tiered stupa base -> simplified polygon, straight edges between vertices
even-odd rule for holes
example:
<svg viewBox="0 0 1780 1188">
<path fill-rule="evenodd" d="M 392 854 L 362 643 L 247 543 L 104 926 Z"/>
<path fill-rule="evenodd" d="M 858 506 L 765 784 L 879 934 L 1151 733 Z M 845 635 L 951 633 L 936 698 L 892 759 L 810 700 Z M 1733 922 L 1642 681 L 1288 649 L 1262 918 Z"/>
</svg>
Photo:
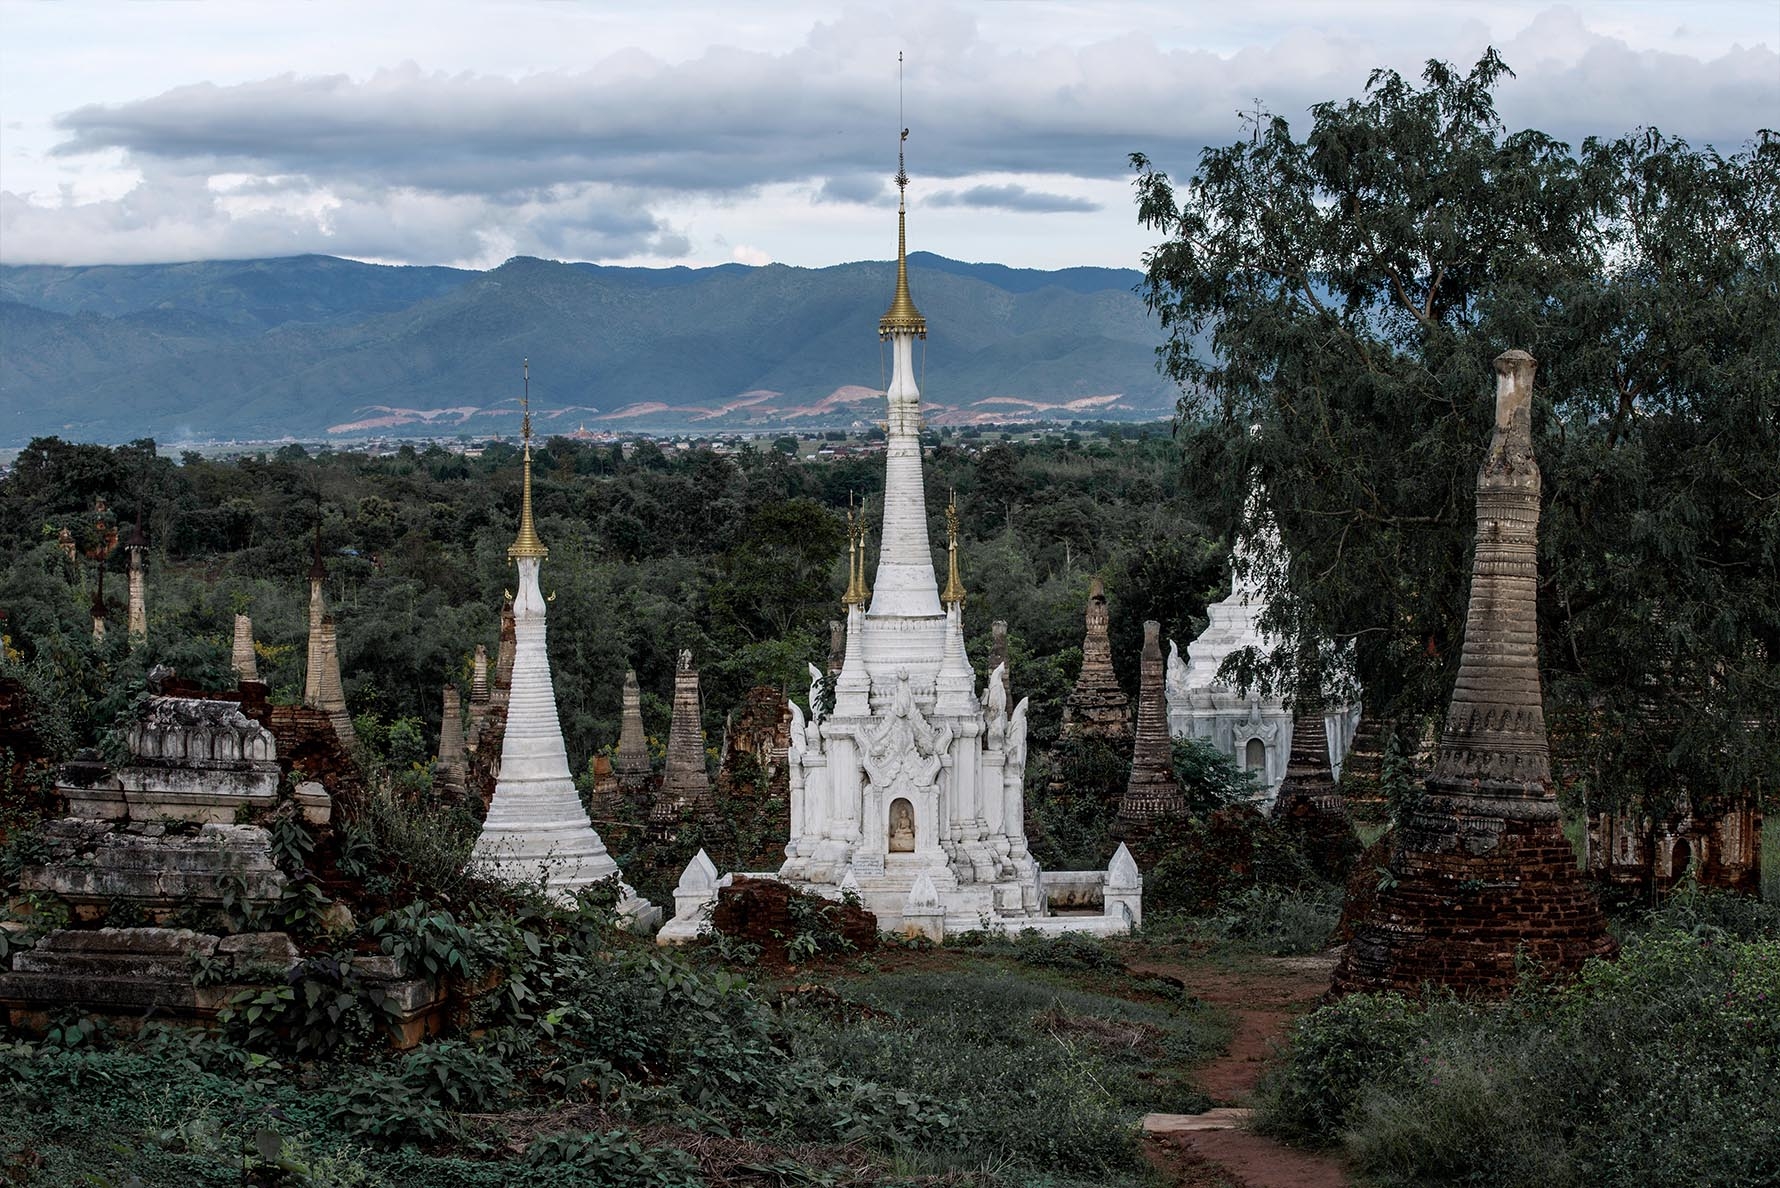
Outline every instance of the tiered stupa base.
<svg viewBox="0 0 1780 1188">
<path fill-rule="evenodd" d="M 504 788 L 494 801 L 474 849 L 473 860 L 485 875 L 509 883 L 541 885 L 547 894 L 562 902 L 571 902 L 579 891 L 621 873 L 596 831 L 590 826 L 572 781 L 561 781 L 520 789 Z M 623 882 L 618 910 L 640 931 L 660 924 L 661 911 Z"/>
<path fill-rule="evenodd" d="M 1604 914 L 1577 865 L 1575 854 L 1556 818 L 1520 819 L 1482 812 L 1455 799 L 1446 801 L 1437 815 L 1424 809 L 1407 826 L 1394 868 L 1396 883 L 1380 893 L 1375 906 L 1356 930 L 1333 980 L 1334 993 L 1393 991 L 1416 993 L 1427 983 L 1497 998 L 1512 990 L 1530 968 L 1545 976 L 1573 976 L 1589 958 L 1611 956 L 1618 946 L 1606 932 Z"/>
</svg>

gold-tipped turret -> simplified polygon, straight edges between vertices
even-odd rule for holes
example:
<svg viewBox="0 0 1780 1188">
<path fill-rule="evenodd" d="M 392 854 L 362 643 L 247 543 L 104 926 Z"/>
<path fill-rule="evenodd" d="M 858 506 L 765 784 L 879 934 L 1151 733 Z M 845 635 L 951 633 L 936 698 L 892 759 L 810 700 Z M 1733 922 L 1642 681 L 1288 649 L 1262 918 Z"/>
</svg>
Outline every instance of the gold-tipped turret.
<svg viewBox="0 0 1780 1188">
<path fill-rule="evenodd" d="M 522 372 L 524 380 L 524 392 L 522 396 L 523 478 L 521 518 L 519 530 L 514 544 L 507 549 L 510 561 L 528 557 L 545 558 L 548 550 L 536 533 L 533 520 L 531 449 L 531 425 L 529 413 L 529 359 L 522 361 Z"/>
<path fill-rule="evenodd" d="M 871 592 L 865 581 L 865 530 L 863 509 L 855 510 L 850 494 L 848 518 L 849 558 L 849 576 L 847 589 L 842 600 L 844 606 L 865 605 L 870 601 Z"/>
<path fill-rule="evenodd" d="M 945 515 L 948 537 L 949 573 L 947 585 L 941 595 L 942 602 L 949 604 L 962 604 L 966 598 L 966 592 L 960 578 L 958 564 L 958 518 L 956 509 L 954 492 L 947 506 Z"/>
<path fill-rule="evenodd" d="M 904 168 L 902 142 L 906 142 L 909 132 L 905 127 L 899 140 L 898 171 L 895 180 L 899 188 L 897 274 L 895 293 L 890 307 L 880 320 L 880 338 L 885 339 L 896 333 L 909 333 L 924 339 L 926 332 L 925 319 L 913 303 L 908 284 L 906 237 L 906 189 L 909 179 Z"/>
</svg>

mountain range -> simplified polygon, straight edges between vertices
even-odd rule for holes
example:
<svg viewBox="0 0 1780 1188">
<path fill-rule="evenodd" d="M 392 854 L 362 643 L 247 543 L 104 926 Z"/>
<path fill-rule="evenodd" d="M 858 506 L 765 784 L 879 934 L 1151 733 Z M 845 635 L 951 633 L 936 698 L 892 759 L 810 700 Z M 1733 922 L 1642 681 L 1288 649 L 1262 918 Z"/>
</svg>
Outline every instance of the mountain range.
<svg viewBox="0 0 1780 1188">
<path fill-rule="evenodd" d="M 379 265 L 313 255 L 278 259 L 125 266 L 0 266 L 0 444 L 17 445 L 45 433 L 81 440 L 252 440 L 509 434 L 516 429 L 521 357 L 530 359 L 534 414 L 545 434 L 576 429 L 721 432 L 837 427 L 877 419 L 888 360 L 873 340 L 894 285 L 893 262 L 857 262 L 812 269 L 776 265 L 641 269 L 516 258 L 488 271 Z M 1154 366 L 1162 332 L 1135 292 L 1140 273 L 1118 269 L 1025 270 L 916 253 L 910 257 L 911 288 L 930 325 L 919 377 L 931 423 L 961 425 L 1043 419 L 1153 419 L 1171 411 L 1177 390 Z"/>
</svg>

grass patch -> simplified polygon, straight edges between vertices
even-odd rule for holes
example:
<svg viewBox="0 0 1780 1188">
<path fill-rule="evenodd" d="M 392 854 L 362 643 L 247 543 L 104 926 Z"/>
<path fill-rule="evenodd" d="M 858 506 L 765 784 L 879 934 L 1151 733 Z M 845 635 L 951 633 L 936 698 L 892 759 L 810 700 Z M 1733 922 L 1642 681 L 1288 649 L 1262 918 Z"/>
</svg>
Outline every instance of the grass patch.
<svg viewBox="0 0 1780 1188">
<path fill-rule="evenodd" d="M 1070 987 L 1049 974 L 970 961 L 955 969 L 894 971 L 844 985 L 843 995 L 866 1009 L 851 1025 L 808 1027 L 797 1036 L 796 1052 L 870 1080 L 959 1105 L 952 1123 L 899 1155 L 899 1168 L 922 1174 L 992 1173 L 1016 1184 L 1087 1185 L 1143 1183 L 1133 1122 L 1146 1111 L 1185 1112 L 1206 1108 L 1207 1100 L 1184 1079 L 1187 1070 L 1218 1049 L 1224 1030 L 1206 1007 L 1195 1003 L 1136 1002 Z M 1135 984 L 1141 991 L 1154 992 L 1148 980 Z"/>
<path fill-rule="evenodd" d="M 1341 914 L 1343 895 L 1341 888 L 1321 882 L 1307 882 L 1294 886 L 1255 886 L 1226 895 L 1211 911 L 1190 915 L 1171 914 L 1146 918 L 1144 934 L 1164 943 L 1184 943 L 1215 947 L 1229 955 L 1306 956 L 1324 951 L 1330 945 Z"/>
</svg>

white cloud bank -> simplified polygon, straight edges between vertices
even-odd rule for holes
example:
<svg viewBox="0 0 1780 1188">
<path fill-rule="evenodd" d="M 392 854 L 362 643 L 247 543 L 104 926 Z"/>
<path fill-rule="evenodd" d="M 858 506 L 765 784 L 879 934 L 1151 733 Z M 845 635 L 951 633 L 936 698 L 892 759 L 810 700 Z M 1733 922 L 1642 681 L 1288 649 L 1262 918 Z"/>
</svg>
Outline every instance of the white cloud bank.
<svg viewBox="0 0 1780 1188">
<path fill-rule="evenodd" d="M 94 263 L 261 256 L 311 251 L 404 262 L 486 265 L 517 253 L 628 263 L 741 258 L 817 263 L 882 251 L 882 204 L 893 201 L 894 91 L 885 74 L 894 46 L 907 45 L 912 196 L 930 207 L 935 250 L 1020 264 L 1133 263 L 1139 238 L 1125 189 L 1127 153 L 1137 148 L 1182 174 L 1202 147 L 1238 134 L 1235 112 L 1259 100 L 1302 125 L 1311 102 L 1357 94 L 1375 64 L 1413 72 L 1428 55 L 1468 64 L 1490 39 L 1486 27 L 1457 24 L 1425 51 L 1410 52 L 1383 29 L 1323 28 L 1296 19 L 1225 54 L 1179 45 L 1180 36 L 1060 21 L 1055 38 L 998 36 L 963 9 L 938 5 L 898 18 L 860 11 L 800 24 L 776 45 L 769 31 L 684 54 L 623 49 L 579 67 L 487 72 L 424 69 L 410 62 L 362 73 L 283 73 L 224 84 L 198 80 L 134 99 L 76 104 L 56 114 L 53 146 L 35 168 L 78 172 L 96 162 L 115 163 L 103 195 L 0 193 L 0 258 L 7 262 Z M 1497 94 L 1505 119 L 1574 141 L 1646 124 L 1727 149 L 1780 120 L 1780 59 L 1771 46 L 1734 46 L 1703 56 L 1609 36 L 1566 8 L 1539 13 L 1497 44 L 1518 75 Z M 1044 238 L 1050 257 L 1022 257 L 1023 243 Z M 1057 258 L 1057 240 L 1073 241 L 1074 258 Z"/>
</svg>

